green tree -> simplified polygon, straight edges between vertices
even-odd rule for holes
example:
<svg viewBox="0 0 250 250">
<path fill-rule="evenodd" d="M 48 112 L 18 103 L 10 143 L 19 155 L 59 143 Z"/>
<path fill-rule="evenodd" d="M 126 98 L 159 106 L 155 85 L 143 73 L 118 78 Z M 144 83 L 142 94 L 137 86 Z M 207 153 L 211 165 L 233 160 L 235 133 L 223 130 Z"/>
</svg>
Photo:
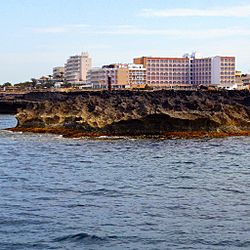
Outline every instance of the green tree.
<svg viewBox="0 0 250 250">
<path fill-rule="evenodd" d="M 31 78 L 32 86 L 33 87 L 35 87 L 37 84 L 37 79 L 33 78 Z"/>
<path fill-rule="evenodd" d="M 9 87 L 13 85 L 9 82 L 7 82 L 3 84 L 2 87 Z"/>
<path fill-rule="evenodd" d="M 44 86 L 42 87 L 46 88 L 50 88 L 54 87 L 54 84 L 51 82 L 48 81 L 42 85 Z"/>
<path fill-rule="evenodd" d="M 62 85 L 62 87 L 67 88 L 68 88 L 72 87 L 72 83 L 66 82 Z"/>
<path fill-rule="evenodd" d="M 14 86 L 21 89 L 24 89 L 33 87 L 33 83 L 32 82 L 26 81 L 27 82 L 23 82 L 15 84 Z"/>
</svg>

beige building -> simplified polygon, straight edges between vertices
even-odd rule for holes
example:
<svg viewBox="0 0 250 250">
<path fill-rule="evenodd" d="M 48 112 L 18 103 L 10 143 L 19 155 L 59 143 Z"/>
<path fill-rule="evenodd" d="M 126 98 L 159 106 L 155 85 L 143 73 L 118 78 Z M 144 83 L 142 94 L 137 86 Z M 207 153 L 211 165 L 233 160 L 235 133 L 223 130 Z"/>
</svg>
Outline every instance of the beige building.
<svg viewBox="0 0 250 250">
<path fill-rule="evenodd" d="M 246 86 L 250 87 L 250 74 L 243 74 L 242 77 L 243 85 Z"/>
<path fill-rule="evenodd" d="M 145 86 L 146 80 L 145 82 L 146 76 L 146 69 L 142 67 L 144 66 L 142 65 L 128 64 L 113 64 L 109 65 L 106 65 L 101 68 L 95 68 L 91 69 L 88 73 L 87 80 L 88 84 L 91 84 L 94 88 L 98 88 L 105 89 L 108 87 L 108 77 L 112 78 L 111 79 L 111 82 L 112 88 L 118 89 L 133 88 L 131 87 Z"/>
<path fill-rule="evenodd" d="M 64 80 L 64 75 L 65 71 L 64 67 L 54 67 L 53 70 L 53 80 Z"/>
<path fill-rule="evenodd" d="M 88 53 L 85 52 L 80 55 L 71 56 L 67 61 L 65 65 L 65 80 L 66 82 L 75 83 L 83 82 L 84 84 L 87 80 L 87 72 L 91 69 L 92 65 L 92 60 L 89 56 Z"/>
<path fill-rule="evenodd" d="M 242 72 L 240 71 L 236 71 L 235 76 L 237 87 L 237 89 L 243 90 L 244 89 L 250 89 L 250 74 L 242 74 Z"/>
</svg>

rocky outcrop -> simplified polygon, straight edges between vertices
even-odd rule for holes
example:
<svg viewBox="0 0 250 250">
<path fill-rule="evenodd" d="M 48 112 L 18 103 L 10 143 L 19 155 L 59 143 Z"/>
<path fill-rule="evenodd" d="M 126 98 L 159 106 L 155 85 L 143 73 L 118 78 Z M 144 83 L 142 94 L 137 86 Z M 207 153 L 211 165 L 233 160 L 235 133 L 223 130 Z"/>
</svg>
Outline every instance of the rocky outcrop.
<svg viewBox="0 0 250 250">
<path fill-rule="evenodd" d="M 191 133 L 203 132 L 235 134 L 243 132 L 250 133 L 250 91 L 166 91 L 165 90 L 148 92 L 137 91 L 89 92 L 75 92 L 65 93 L 57 92 L 35 93 L 30 93 L 23 95 L 21 99 L 26 102 L 26 106 L 20 109 L 17 115 L 18 123 L 16 130 L 42 132 L 54 132 L 70 136 L 93 135 L 161 135 L 178 132 Z"/>
<path fill-rule="evenodd" d="M 17 110 L 22 108 L 22 109 L 26 108 L 29 102 L 23 98 L 23 94 L 2 94 L 4 93 L 0 94 L 0 114 L 15 114 L 19 111 Z"/>
</svg>

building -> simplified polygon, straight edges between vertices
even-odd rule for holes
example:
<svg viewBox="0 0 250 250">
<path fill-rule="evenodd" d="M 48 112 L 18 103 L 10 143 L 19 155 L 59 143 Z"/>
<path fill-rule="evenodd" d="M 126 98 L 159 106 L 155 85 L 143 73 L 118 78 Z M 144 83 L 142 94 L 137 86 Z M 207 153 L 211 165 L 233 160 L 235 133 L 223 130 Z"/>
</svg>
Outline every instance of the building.
<svg viewBox="0 0 250 250">
<path fill-rule="evenodd" d="M 87 74 L 87 84 L 91 85 L 94 88 L 106 88 L 105 85 L 106 80 L 105 79 L 107 76 L 103 68 L 93 68 L 89 70 Z"/>
<path fill-rule="evenodd" d="M 144 65 L 128 64 L 109 64 L 111 65 L 106 65 L 101 68 L 95 68 L 91 69 L 88 73 L 87 80 L 87 82 L 93 86 L 93 88 L 97 88 L 104 89 L 108 88 L 108 77 L 112 78 L 111 79 L 111 82 L 112 88 L 118 89 L 133 88 L 144 86 L 145 86 L 146 82 L 146 69 L 142 66 Z"/>
<path fill-rule="evenodd" d="M 65 80 L 66 82 L 75 83 L 77 83 L 86 82 L 87 78 L 87 72 L 91 69 L 92 65 L 92 60 L 89 56 L 88 53 L 81 53 L 81 55 L 79 55 L 71 56 L 67 61 L 65 65 L 65 76 L 64 74 Z"/>
<path fill-rule="evenodd" d="M 245 86 L 250 86 L 250 74 L 242 74 L 242 79 L 244 87 Z"/>
<path fill-rule="evenodd" d="M 250 74 L 242 74 L 241 71 L 236 71 L 235 76 L 237 87 L 237 89 L 241 90 L 246 89 L 250 89 Z"/>
<path fill-rule="evenodd" d="M 53 80 L 58 81 L 64 81 L 64 77 L 65 69 L 64 67 L 54 67 L 53 70 Z"/>
<path fill-rule="evenodd" d="M 236 71 L 235 74 L 235 82 L 237 86 L 237 89 L 241 90 L 245 88 L 245 86 L 243 84 L 242 76 L 242 72 L 240 71 Z"/>
<path fill-rule="evenodd" d="M 212 84 L 212 58 L 197 58 L 193 57 L 195 58 L 191 58 L 190 63 L 190 83 L 196 85 L 207 85 Z"/>
<path fill-rule="evenodd" d="M 242 76 L 242 72 L 237 70 L 235 72 L 235 77 L 237 80 L 238 76 L 239 78 Z"/>
<path fill-rule="evenodd" d="M 146 70 L 143 66 L 142 64 L 128 64 L 128 81 L 130 88 L 138 88 L 145 87 L 146 83 Z"/>
<path fill-rule="evenodd" d="M 135 58 L 134 61 L 135 64 L 142 64 L 146 70 L 146 84 L 150 86 L 167 87 L 172 84 L 179 84 L 177 85 L 186 84 L 190 84 L 189 77 L 189 58 L 174 58 L 152 57 L 142 57 L 140 58 Z"/>
<path fill-rule="evenodd" d="M 188 84 L 199 85 L 208 85 L 233 86 L 235 83 L 235 57 L 223 57 L 219 56 L 204 58 L 197 57 L 197 53 L 191 53 L 193 55 L 185 54 L 183 58 L 176 58 L 154 57 L 147 57 L 135 58 L 134 61 L 135 64 L 142 64 L 146 69 L 146 83 L 150 86 L 157 88 L 157 87 L 164 88 L 169 88 L 169 86 L 173 86 L 177 85 L 182 86 L 187 86 Z"/>
<path fill-rule="evenodd" d="M 228 57 L 214 56 L 216 57 L 200 58 L 191 58 L 190 63 L 190 80 L 191 84 L 204 85 L 210 84 L 215 85 L 227 86 L 231 86 L 235 84 L 235 57 Z"/>
</svg>

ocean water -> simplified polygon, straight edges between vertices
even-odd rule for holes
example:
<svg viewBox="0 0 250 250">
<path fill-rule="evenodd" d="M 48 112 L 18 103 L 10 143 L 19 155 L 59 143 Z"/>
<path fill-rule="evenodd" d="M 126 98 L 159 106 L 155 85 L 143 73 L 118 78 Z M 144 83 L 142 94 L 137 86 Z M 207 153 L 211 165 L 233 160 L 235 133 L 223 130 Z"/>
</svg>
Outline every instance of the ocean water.
<svg viewBox="0 0 250 250">
<path fill-rule="evenodd" d="M 150 139 L 136 140 L 125 138 L 97 139 L 66 139 L 56 135 L 47 135 L 12 133 L 1 129 L 15 126 L 16 121 L 13 116 L 0 115 L 0 250 L 39 249 L 183 249 L 250 249 L 250 137 L 235 137 L 219 139 L 173 140 L 156 140 Z"/>
</svg>

